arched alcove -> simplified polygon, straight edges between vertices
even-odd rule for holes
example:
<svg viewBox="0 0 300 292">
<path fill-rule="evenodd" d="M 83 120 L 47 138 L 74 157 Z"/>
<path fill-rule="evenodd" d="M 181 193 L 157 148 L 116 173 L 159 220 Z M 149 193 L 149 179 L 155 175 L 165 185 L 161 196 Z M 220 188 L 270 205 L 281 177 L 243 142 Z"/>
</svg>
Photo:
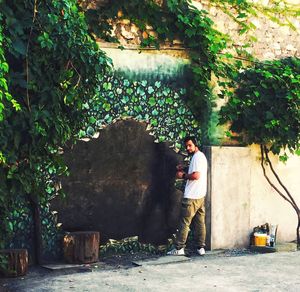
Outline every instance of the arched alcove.
<svg viewBox="0 0 300 292">
<path fill-rule="evenodd" d="M 138 235 L 141 241 L 155 243 L 164 243 L 176 229 L 179 212 L 179 203 L 182 193 L 174 187 L 176 166 L 184 157 L 171 149 L 169 143 L 154 143 L 154 137 L 150 135 L 145 122 L 139 122 L 132 119 L 125 119 L 114 123 L 99 132 L 99 137 L 86 141 L 80 140 L 72 149 L 66 150 L 64 154 L 66 161 L 69 166 L 71 175 L 62 180 L 63 187 L 68 195 L 66 199 L 56 198 L 52 203 L 52 209 L 57 210 L 59 215 L 59 221 L 63 223 L 64 229 L 68 231 L 83 230 L 96 230 L 100 231 L 102 242 L 109 238 L 120 239 L 125 237 Z"/>
<path fill-rule="evenodd" d="M 176 164 L 183 160 L 184 156 L 178 154 L 182 146 L 182 140 L 186 135 L 191 134 L 200 138 L 201 132 L 199 125 L 185 102 L 185 88 L 177 88 L 166 82 L 151 80 L 131 80 L 119 74 L 115 74 L 108 76 L 104 76 L 99 86 L 99 95 L 92 99 L 90 103 L 85 105 L 87 109 L 87 124 L 79 133 L 80 139 L 72 149 L 66 150 L 64 155 L 71 174 L 68 178 L 63 179 L 62 186 L 67 195 L 65 200 L 57 198 L 52 202 L 52 209 L 58 211 L 59 221 L 63 223 L 63 228 L 68 231 L 83 230 L 99 230 L 102 237 L 102 242 L 110 238 L 118 239 L 138 235 L 141 241 L 155 243 L 164 243 L 176 230 L 182 192 L 175 188 L 175 180 Z"/>
</svg>

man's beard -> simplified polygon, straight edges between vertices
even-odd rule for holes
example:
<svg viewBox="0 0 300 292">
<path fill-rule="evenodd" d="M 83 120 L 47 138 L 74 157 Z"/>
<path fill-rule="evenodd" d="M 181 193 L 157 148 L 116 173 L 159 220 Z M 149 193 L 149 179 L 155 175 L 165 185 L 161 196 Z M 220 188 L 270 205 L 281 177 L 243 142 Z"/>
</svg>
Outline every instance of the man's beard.
<svg viewBox="0 0 300 292">
<path fill-rule="evenodd" d="M 195 152 L 195 151 L 190 152 L 188 151 L 187 150 L 188 154 L 188 156 L 192 156 Z"/>
</svg>

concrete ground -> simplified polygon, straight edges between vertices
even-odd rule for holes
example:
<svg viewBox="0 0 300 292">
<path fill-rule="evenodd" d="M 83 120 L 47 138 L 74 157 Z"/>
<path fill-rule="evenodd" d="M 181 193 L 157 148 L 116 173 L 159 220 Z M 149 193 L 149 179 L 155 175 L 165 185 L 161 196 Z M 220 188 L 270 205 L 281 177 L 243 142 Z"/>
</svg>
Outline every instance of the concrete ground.
<svg viewBox="0 0 300 292">
<path fill-rule="evenodd" d="M 24 279 L 6 279 L 0 283 L 0 291 L 48 291 L 140 291 L 300 291 L 300 251 L 294 252 L 280 252 L 265 254 L 242 253 L 234 254 L 209 252 L 203 257 L 192 255 L 189 260 L 181 262 L 172 262 L 171 258 L 169 263 L 159 264 L 146 262 L 141 266 L 114 266 L 103 268 L 100 263 L 87 270 L 79 270 L 67 273 L 53 273 L 48 271 L 43 273 L 29 273 Z"/>
</svg>

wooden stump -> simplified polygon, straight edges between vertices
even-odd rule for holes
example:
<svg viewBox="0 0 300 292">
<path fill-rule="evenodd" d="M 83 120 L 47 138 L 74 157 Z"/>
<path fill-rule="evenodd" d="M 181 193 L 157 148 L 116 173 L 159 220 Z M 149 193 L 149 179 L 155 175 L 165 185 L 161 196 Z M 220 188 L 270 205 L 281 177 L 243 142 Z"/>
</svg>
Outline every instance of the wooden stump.
<svg viewBox="0 0 300 292">
<path fill-rule="evenodd" d="M 27 249 L 2 249 L 4 250 L 0 250 L 0 262 L 1 260 L 2 264 L 0 267 L 1 274 L 8 277 L 12 277 L 23 276 L 27 273 L 28 267 L 28 253 Z"/>
<path fill-rule="evenodd" d="M 69 263 L 92 263 L 98 261 L 99 251 L 99 239 L 100 237 L 99 232 L 87 231 L 80 232 L 73 232 L 68 234 L 64 236 L 64 256 L 65 260 Z"/>
</svg>

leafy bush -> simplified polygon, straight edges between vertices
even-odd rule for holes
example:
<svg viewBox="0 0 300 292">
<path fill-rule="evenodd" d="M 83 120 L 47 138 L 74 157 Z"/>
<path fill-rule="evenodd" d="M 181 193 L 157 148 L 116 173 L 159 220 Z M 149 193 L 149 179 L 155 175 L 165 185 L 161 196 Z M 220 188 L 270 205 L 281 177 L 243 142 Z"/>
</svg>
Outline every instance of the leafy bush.
<svg viewBox="0 0 300 292">
<path fill-rule="evenodd" d="M 37 196 L 46 199 L 48 195 L 47 191 L 53 189 L 53 177 L 66 171 L 64 164 L 59 154 L 59 149 L 68 141 L 72 141 L 85 121 L 85 110 L 83 104 L 96 95 L 98 81 L 110 64 L 108 59 L 89 36 L 83 12 L 78 11 L 76 0 L 52 1 L 33 1 L 29 0 L 21 1 L 0 1 L 1 20 L 0 39 L 1 44 L 0 57 L 1 62 L 0 71 L 0 84 L 1 94 L 0 105 L 0 189 L 1 221 L 7 224 L 1 224 L 0 237 L 2 243 L 6 235 L 5 231 L 12 230 L 7 221 L 7 213 L 16 194 L 25 194 Z"/>
<path fill-rule="evenodd" d="M 255 66 L 239 74 L 236 80 L 236 91 L 225 106 L 221 110 L 221 123 L 230 122 L 230 130 L 237 133 L 244 133 L 244 141 L 249 144 L 254 143 L 268 145 L 271 151 L 275 154 L 279 154 L 281 149 L 288 149 L 293 153 L 299 153 L 300 141 L 300 59 L 294 57 L 290 57 L 285 59 L 265 62 L 256 64 Z M 287 160 L 287 154 L 285 153 L 280 159 Z"/>
</svg>

